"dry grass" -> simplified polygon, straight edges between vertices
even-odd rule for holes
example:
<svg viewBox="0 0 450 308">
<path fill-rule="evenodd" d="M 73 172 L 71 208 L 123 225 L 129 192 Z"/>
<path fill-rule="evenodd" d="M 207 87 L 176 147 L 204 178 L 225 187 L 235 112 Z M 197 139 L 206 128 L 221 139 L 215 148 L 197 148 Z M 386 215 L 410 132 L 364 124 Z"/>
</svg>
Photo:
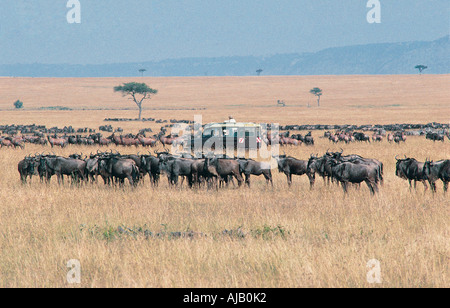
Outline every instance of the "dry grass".
<svg viewBox="0 0 450 308">
<path fill-rule="evenodd" d="M 42 151 L 40 147 L 28 145 L 25 150 L 0 150 L 0 222 L 0 287 L 74 287 L 66 282 L 67 260 L 80 259 L 82 269 L 82 287 L 413 287 L 448 287 L 450 247 L 449 234 L 449 195 L 443 195 L 441 182 L 436 194 L 427 193 L 419 183 L 416 191 L 409 192 L 408 183 L 394 176 L 395 155 L 409 155 L 420 160 L 450 158 L 450 143 L 433 143 L 422 137 L 410 137 L 404 145 L 356 144 L 333 146 L 317 132 L 312 132 L 318 144 L 313 148 L 283 148 L 288 154 L 306 160 L 312 152 L 321 154 L 329 148 L 379 159 L 385 163 L 385 183 L 378 196 L 371 198 L 365 184 L 359 190 L 353 189 L 345 199 L 341 188 L 326 187 L 320 178 L 311 192 L 306 178 L 296 176 L 292 188 L 288 190 L 285 177 L 274 170 L 274 188 L 266 188 L 264 178 L 253 178 L 253 187 L 215 191 L 179 189 L 169 189 L 165 180 L 156 191 L 146 184 L 137 188 L 113 189 L 98 185 L 80 187 L 58 186 L 55 179 L 48 187 L 33 179 L 32 185 L 20 186 L 16 163 L 27 154 Z M 409 123 L 447 122 L 450 113 L 448 84 L 449 76 L 376 76 L 228 78 L 146 78 L 142 80 L 161 91 L 150 103 L 153 108 L 208 108 L 201 111 L 146 110 L 143 116 L 167 119 L 193 119 L 193 115 L 201 113 L 205 122 L 225 119 L 231 112 L 238 120 L 267 121 L 288 124 L 320 123 L 324 124 Z M 112 93 L 112 87 L 128 79 L 0 79 L 0 124 L 43 124 L 50 126 L 99 127 L 104 117 L 136 117 L 137 111 L 8 111 L 15 99 L 21 99 L 27 108 L 54 106 L 101 108 L 116 106 L 123 108 L 131 107 L 122 96 Z M 369 285 L 366 279 L 366 264 L 371 258 L 381 261 L 382 285 Z M 306 102 L 315 100 L 306 93 L 315 85 L 324 89 L 323 108 L 306 108 Z M 158 125 L 147 123 L 119 123 L 125 129 L 134 132 L 149 125 L 158 130 Z M 93 151 L 85 146 L 54 151 L 61 155 Z M 192 238 L 178 238 L 174 232 L 201 232 Z M 297 106 L 282 108 L 274 107 L 277 98 Z M 137 152 L 131 148 L 120 152 Z M 119 227 L 129 231 L 119 233 Z"/>
</svg>

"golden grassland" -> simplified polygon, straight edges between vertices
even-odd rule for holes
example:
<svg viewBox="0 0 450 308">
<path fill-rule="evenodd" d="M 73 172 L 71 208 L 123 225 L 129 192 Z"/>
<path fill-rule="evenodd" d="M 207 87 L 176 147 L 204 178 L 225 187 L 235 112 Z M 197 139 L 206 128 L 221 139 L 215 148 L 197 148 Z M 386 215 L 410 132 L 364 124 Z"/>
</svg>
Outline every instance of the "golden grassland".
<svg viewBox="0 0 450 308">
<path fill-rule="evenodd" d="M 384 164 L 385 182 L 377 196 L 371 197 L 364 183 L 360 189 L 352 188 L 346 197 L 339 186 L 326 186 L 319 177 L 312 191 L 306 177 L 294 177 L 294 185 L 288 189 L 285 176 L 274 169 L 274 188 L 267 187 L 263 178 L 252 177 L 252 188 L 229 188 L 213 191 L 183 188 L 171 189 L 163 177 L 159 188 L 151 189 L 148 179 L 136 188 L 108 188 L 101 184 L 74 186 L 67 183 L 60 188 L 54 178 L 50 185 L 41 184 L 37 178 L 24 187 L 20 183 L 16 164 L 26 155 L 43 151 L 42 147 L 27 144 L 25 150 L 0 149 L 0 287 L 276 287 L 449 287 L 450 232 L 449 225 L 449 194 L 444 195 L 440 181 L 437 194 L 427 193 L 419 182 L 416 191 L 410 191 L 407 182 L 395 176 L 395 155 L 407 155 L 420 160 L 450 158 L 450 142 L 434 143 L 422 137 L 409 137 L 405 144 L 361 143 L 332 145 L 317 132 L 313 132 L 316 142 L 314 147 L 286 147 L 281 150 L 300 159 L 307 159 L 311 153 L 322 154 L 329 149 L 380 159 Z M 222 120 L 232 113 L 238 121 L 272 122 L 286 124 L 371 124 L 448 122 L 450 113 L 449 75 L 417 76 L 230 77 L 222 78 L 50 79 L 0 78 L 0 124 L 42 124 L 52 126 L 97 127 L 106 124 L 117 125 L 132 133 L 147 126 L 159 131 L 160 123 L 103 123 L 104 117 L 136 117 L 137 110 L 83 110 L 79 109 L 134 108 L 129 101 L 112 91 L 113 86 L 129 81 L 141 80 L 160 91 L 147 105 L 143 117 L 193 120 L 193 114 L 202 114 L 205 122 Z M 78 258 L 81 264 L 81 285 L 72 285 L 67 282 L 67 261 Z M 372 259 L 380 260 L 382 284 L 367 283 L 367 262 Z M 74 146 L 64 149 L 52 149 L 58 155 L 95 152 L 96 148 Z M 307 92 L 316 85 L 324 90 L 321 108 L 314 107 L 315 99 Z M 74 111 L 44 111 L 36 109 L 43 106 L 67 106 Z M 24 102 L 26 110 L 12 111 L 12 104 L 17 98 Z M 276 107 L 276 99 L 282 99 L 289 105 L 285 108 Z M 116 148 L 123 153 L 137 153 L 137 149 Z M 176 232 L 191 232 L 193 237 L 179 237 Z M 203 110 L 180 110 L 188 108 L 207 108 Z"/>
<path fill-rule="evenodd" d="M 49 126 L 96 126 L 101 124 L 104 118 L 126 117 L 135 119 L 138 115 L 134 103 L 112 90 L 114 86 L 133 81 L 144 82 L 160 92 L 144 104 L 143 117 L 167 119 L 171 118 L 193 120 L 194 115 L 201 114 L 205 123 L 225 120 L 231 113 L 238 121 L 275 122 L 282 124 L 364 124 L 427 123 L 431 121 L 448 123 L 450 111 L 450 75 L 394 75 L 390 76 L 318 76 L 256 77 L 128 78 L 0 78 L 0 109 L 2 114 L 8 109 L 7 117 L 0 117 L 0 124 L 12 123 L 31 124 L 36 122 Z M 308 92 L 312 87 L 321 87 L 323 91 L 320 108 L 316 108 L 316 98 Z M 35 109 L 53 106 L 73 107 L 74 111 L 44 111 Z M 13 103 L 18 99 L 24 102 L 25 110 L 13 111 Z M 147 122 L 140 125 L 132 124 L 123 124 L 125 128 L 149 127 Z M 284 108 L 277 107 L 276 100 L 284 100 L 288 105 Z"/>
</svg>

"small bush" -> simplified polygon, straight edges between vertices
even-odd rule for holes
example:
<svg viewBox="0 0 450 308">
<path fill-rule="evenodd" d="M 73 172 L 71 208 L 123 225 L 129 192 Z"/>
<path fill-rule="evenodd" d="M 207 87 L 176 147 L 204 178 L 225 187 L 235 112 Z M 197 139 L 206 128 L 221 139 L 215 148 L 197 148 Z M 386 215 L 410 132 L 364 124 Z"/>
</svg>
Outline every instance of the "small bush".
<svg viewBox="0 0 450 308">
<path fill-rule="evenodd" d="M 14 102 L 14 107 L 17 109 L 22 109 L 23 107 L 23 102 L 19 101 L 21 100 L 16 100 L 18 101 Z"/>
</svg>

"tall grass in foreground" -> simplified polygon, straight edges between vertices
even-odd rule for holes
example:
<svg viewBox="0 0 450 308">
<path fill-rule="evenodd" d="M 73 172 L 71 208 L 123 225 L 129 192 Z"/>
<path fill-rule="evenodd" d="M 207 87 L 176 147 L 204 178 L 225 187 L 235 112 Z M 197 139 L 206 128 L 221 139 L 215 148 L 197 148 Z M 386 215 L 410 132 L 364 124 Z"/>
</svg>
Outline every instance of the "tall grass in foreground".
<svg viewBox="0 0 450 308">
<path fill-rule="evenodd" d="M 379 159 L 385 163 L 385 182 L 377 196 L 371 197 L 364 183 L 360 189 L 352 188 L 345 198 L 342 189 L 333 185 L 328 187 L 317 176 L 315 188 L 310 190 L 307 178 L 295 177 L 293 186 L 288 189 L 285 176 L 274 170 L 274 188 L 266 187 L 264 178 L 252 178 L 253 188 L 210 190 L 169 189 L 164 176 L 158 189 L 151 188 L 148 181 L 136 188 L 109 188 L 99 184 L 78 187 L 67 184 L 60 188 L 54 178 L 50 185 L 41 184 L 37 178 L 25 186 L 20 184 L 17 166 L 19 159 L 43 149 L 29 145 L 25 151 L 0 149 L 0 287 L 282 287 L 449 287 L 450 232 L 449 225 L 449 195 L 443 195 L 441 182 L 437 193 L 425 192 L 420 182 L 416 191 L 409 191 L 407 182 L 395 177 L 395 155 L 408 155 L 420 160 L 450 158 L 450 144 L 426 141 L 423 137 L 409 138 L 406 144 L 356 144 L 333 146 L 315 132 L 316 147 L 283 148 L 287 154 L 306 160 L 312 152 L 322 154 L 328 149 L 337 151 L 341 146 L 347 154 L 354 153 Z M 81 264 L 81 285 L 68 285 L 66 278 L 69 269 L 65 266 L 69 259 L 79 259 Z M 382 284 L 372 285 L 367 282 L 367 262 L 372 259 L 380 260 Z M 55 151 L 61 155 L 84 152 L 89 154 L 90 148 L 74 147 Z M 138 152 L 133 149 L 118 149 L 122 152 Z"/>
</svg>

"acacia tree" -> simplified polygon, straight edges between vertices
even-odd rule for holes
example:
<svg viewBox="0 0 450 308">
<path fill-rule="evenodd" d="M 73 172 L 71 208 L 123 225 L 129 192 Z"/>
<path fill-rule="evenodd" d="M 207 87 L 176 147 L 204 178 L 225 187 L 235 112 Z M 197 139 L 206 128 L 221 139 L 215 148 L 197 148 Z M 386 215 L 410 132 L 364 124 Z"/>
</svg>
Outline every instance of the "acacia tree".
<svg viewBox="0 0 450 308">
<path fill-rule="evenodd" d="M 417 65 L 416 64 L 415 69 L 418 69 L 419 70 L 419 74 L 421 74 L 423 71 L 424 70 L 428 68 L 427 66 L 423 65 Z"/>
<path fill-rule="evenodd" d="M 159 92 L 155 89 L 151 88 L 144 83 L 130 82 L 132 83 L 125 83 L 122 85 L 114 87 L 114 92 L 121 92 L 125 96 L 131 96 L 129 99 L 135 102 L 139 109 L 139 120 L 141 120 L 142 110 L 142 104 L 144 100 L 152 98 L 150 96 Z"/>
<path fill-rule="evenodd" d="M 142 77 L 143 77 L 144 72 L 148 71 L 147 70 L 143 68 L 139 69 L 139 71 L 140 72 Z"/>
<path fill-rule="evenodd" d="M 319 107 L 320 105 L 320 99 L 323 94 L 322 89 L 316 87 L 310 90 L 311 95 L 312 94 L 318 97 L 317 101 Z"/>
</svg>

